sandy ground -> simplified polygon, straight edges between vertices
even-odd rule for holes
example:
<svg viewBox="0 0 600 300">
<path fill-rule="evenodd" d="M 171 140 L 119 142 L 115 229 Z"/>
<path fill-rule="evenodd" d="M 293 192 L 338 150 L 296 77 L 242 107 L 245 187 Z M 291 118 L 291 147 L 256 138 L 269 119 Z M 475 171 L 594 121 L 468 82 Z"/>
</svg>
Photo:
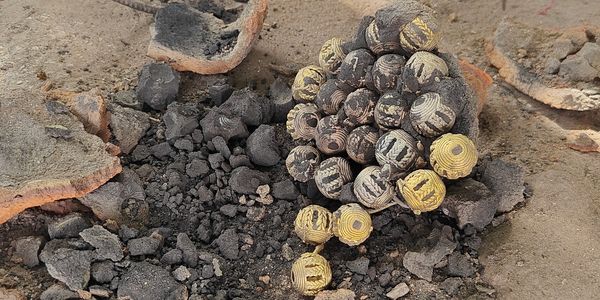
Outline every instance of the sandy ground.
<svg viewBox="0 0 600 300">
<path fill-rule="evenodd" d="M 481 258 L 486 267 L 483 277 L 497 288 L 499 298 L 508 299 L 593 299 L 600 293 L 600 236 L 598 232 L 600 208 L 600 154 L 580 154 L 565 147 L 565 128 L 588 128 L 600 130 L 598 113 L 569 113 L 553 110 L 537 103 L 503 83 L 486 60 L 483 51 L 486 39 L 490 38 L 497 23 L 506 16 L 531 24 L 556 28 L 600 21 L 600 5 L 594 0 L 542 0 L 520 1 L 508 0 L 507 10 L 502 12 L 501 1 L 461 0 L 425 1 L 441 12 L 445 35 L 442 49 L 454 52 L 488 71 L 497 80 L 491 91 L 489 101 L 481 116 L 482 152 L 520 163 L 528 172 L 527 181 L 534 191 L 534 195 L 525 207 L 510 215 L 510 221 L 487 232 Z M 145 54 L 151 17 L 108 1 L 94 0 L 77 1 L 61 0 L 0 0 L 0 109 L 26 110 L 34 114 L 43 106 L 36 73 L 43 71 L 59 86 L 80 90 L 98 87 L 107 92 L 128 87 L 136 77 L 136 72 L 143 63 L 149 61 Z M 379 3 L 351 0 L 273 0 L 261 38 L 252 53 L 233 74 L 236 85 L 252 84 L 262 90 L 270 84 L 274 75 L 266 66 L 270 63 L 294 67 L 317 62 L 317 52 L 323 42 L 332 36 L 347 37 L 352 34 L 363 10 Z M 546 16 L 539 13 L 546 5 L 552 4 Z"/>
</svg>

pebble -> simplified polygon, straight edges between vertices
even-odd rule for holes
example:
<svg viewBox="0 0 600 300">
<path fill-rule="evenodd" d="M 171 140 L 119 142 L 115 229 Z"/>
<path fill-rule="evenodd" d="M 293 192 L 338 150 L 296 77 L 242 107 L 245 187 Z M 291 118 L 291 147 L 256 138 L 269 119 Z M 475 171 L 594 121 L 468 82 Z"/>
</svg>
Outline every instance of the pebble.
<svg viewBox="0 0 600 300">
<path fill-rule="evenodd" d="M 395 300 L 400 298 L 406 295 L 410 292 L 410 290 L 407 284 L 403 282 L 397 285 L 385 295 L 390 299 Z"/>
<path fill-rule="evenodd" d="M 356 299 L 356 296 L 354 292 L 348 289 L 344 289 L 342 288 L 333 291 L 329 290 L 325 290 L 320 292 L 316 295 L 314 299 L 317 300 L 352 300 Z"/>
<path fill-rule="evenodd" d="M 212 139 L 212 142 L 215 148 L 215 150 L 219 152 L 225 158 L 223 159 L 229 160 L 230 156 L 231 156 L 231 152 L 224 138 L 220 136 L 217 136 Z"/>
<path fill-rule="evenodd" d="M 217 106 L 221 105 L 223 103 L 230 97 L 233 92 L 233 89 L 231 85 L 227 84 L 219 84 L 217 85 L 211 86 L 208 88 L 208 92 L 209 96 L 213 101 L 213 103 Z"/>
<path fill-rule="evenodd" d="M 150 122 L 147 114 L 143 112 L 129 108 L 118 106 L 120 105 L 113 105 L 110 119 L 110 127 L 117 141 L 122 153 L 127 154 L 131 152 L 138 144 L 139 141 L 150 127 Z"/>
<path fill-rule="evenodd" d="M 265 284 L 268 285 L 270 283 L 270 279 L 271 279 L 269 275 L 262 275 L 264 276 L 259 276 L 259 280 Z"/>
<path fill-rule="evenodd" d="M 293 251 L 289 244 L 288 243 L 284 243 L 281 249 L 283 258 L 287 261 L 289 261 L 293 260 L 294 256 Z"/>
<path fill-rule="evenodd" d="M 140 237 L 142 238 L 132 239 L 128 241 L 127 246 L 130 255 L 134 256 L 147 255 L 152 255 L 156 253 L 159 249 L 161 245 L 161 241 L 154 237 Z"/>
<path fill-rule="evenodd" d="M 153 265 L 144 261 L 142 262 L 133 262 L 130 268 L 122 275 L 118 285 L 117 298 L 122 299 L 128 298 L 131 299 L 164 299 L 179 300 L 188 299 L 187 287 L 174 280 L 170 273 L 161 267 Z"/>
<path fill-rule="evenodd" d="M 186 280 L 192 276 L 192 275 L 186 266 L 180 266 L 179 267 L 175 269 L 172 273 L 175 279 L 178 281 L 182 282 Z"/>
<path fill-rule="evenodd" d="M 262 172 L 256 170 L 252 170 L 245 166 L 236 168 L 232 171 L 231 176 L 229 180 L 229 184 L 234 191 L 240 194 L 254 194 L 259 185 L 266 184 L 270 182 L 268 175 Z"/>
<path fill-rule="evenodd" d="M 202 268 L 201 273 L 201 277 L 205 279 L 212 278 L 215 274 L 215 272 L 212 265 L 204 265 Z"/>
<path fill-rule="evenodd" d="M 250 220 L 254 221 L 255 222 L 261 221 L 266 215 L 266 208 L 264 207 L 249 207 L 246 213 L 246 217 Z"/>
<path fill-rule="evenodd" d="M 459 290 L 463 283 L 462 279 L 455 277 L 450 277 L 445 280 L 440 284 L 440 288 L 450 295 L 452 296 L 456 294 Z"/>
<path fill-rule="evenodd" d="M 219 248 L 220 253 L 227 259 L 234 260 L 238 259 L 239 253 L 239 237 L 235 229 L 226 229 L 215 241 Z"/>
<path fill-rule="evenodd" d="M 152 155 L 159 159 L 163 160 L 169 157 L 173 149 L 169 143 L 168 142 L 164 142 L 153 146 L 150 149 Z"/>
<path fill-rule="evenodd" d="M 214 270 L 214 272 L 215 276 L 219 277 L 223 276 L 223 273 L 220 267 L 220 264 L 218 259 L 217 258 L 213 258 L 212 263 Z"/>
<path fill-rule="evenodd" d="M 290 179 L 287 179 L 282 181 L 274 183 L 273 186 L 272 196 L 277 199 L 288 200 L 296 200 L 299 195 L 299 193 L 295 185 Z"/>
<path fill-rule="evenodd" d="M 237 212 L 237 207 L 236 205 L 228 204 L 222 206 L 219 211 L 223 214 L 231 218 L 235 217 L 235 216 Z"/>
<path fill-rule="evenodd" d="M 208 162 L 204 160 L 198 159 L 193 159 L 190 163 L 186 165 L 186 174 L 192 178 L 203 177 L 210 173 L 210 168 Z"/>
<path fill-rule="evenodd" d="M 172 249 L 164 254 L 160 260 L 162 264 L 171 265 L 179 264 L 181 263 L 183 259 L 183 255 L 181 250 L 179 249 Z"/>
<path fill-rule="evenodd" d="M 193 268 L 197 266 L 198 262 L 198 254 L 197 249 L 194 243 L 190 240 L 189 236 L 185 233 L 179 233 L 177 236 L 177 248 L 181 250 L 182 254 L 183 262 L 188 266 Z"/>
<path fill-rule="evenodd" d="M 234 156 L 230 156 L 229 161 L 230 166 L 234 169 L 239 167 L 244 166 L 251 168 L 253 168 L 253 165 L 247 155 L 234 155 Z"/>
<path fill-rule="evenodd" d="M 270 98 L 273 103 L 274 107 L 274 111 L 272 121 L 274 122 L 281 123 L 286 122 L 288 112 L 296 105 L 292 97 L 292 93 L 291 89 L 285 81 L 281 78 L 277 78 L 271 85 L 269 90 Z"/>
<path fill-rule="evenodd" d="M 365 257 L 361 257 L 357 259 L 352 261 L 347 261 L 346 266 L 354 273 L 356 273 L 361 275 L 365 275 L 367 274 L 370 260 Z"/>
<path fill-rule="evenodd" d="M 29 267 L 36 267 L 39 263 L 38 255 L 41 247 L 44 242 L 44 238 L 40 236 L 30 236 L 19 239 L 15 241 L 14 246 L 15 250 L 14 255 L 19 258 L 21 262 L 25 265 Z"/>
<path fill-rule="evenodd" d="M 166 109 L 168 105 L 176 99 L 178 93 L 180 81 L 180 74 L 171 68 L 168 64 L 158 63 L 149 63 L 143 67 L 138 80 L 138 85 L 136 89 L 137 98 L 144 103 L 156 110 L 162 110 Z M 160 84 L 155 83 L 160 82 Z"/>
<path fill-rule="evenodd" d="M 90 279 L 90 271 L 93 254 L 92 251 L 84 251 L 67 248 L 69 246 L 65 244 L 64 240 L 52 240 L 46 244 L 39 257 L 41 261 L 45 263 L 48 273 L 54 278 L 64 283 L 72 290 L 81 290 L 86 287 Z"/>
<path fill-rule="evenodd" d="M 94 255 L 95 253 L 95 259 L 102 260 L 109 259 L 116 262 L 121 260 L 124 257 L 121 243 L 117 235 L 110 232 L 103 227 L 98 225 L 92 227 L 84 230 L 79 234 L 84 240 L 95 248 Z"/>
<path fill-rule="evenodd" d="M 80 232 L 85 229 L 91 227 L 90 221 L 77 213 L 73 213 L 48 224 L 48 232 L 50 239 L 54 239 L 69 238 L 78 237 Z"/>
<path fill-rule="evenodd" d="M 246 152 L 252 163 L 261 166 L 270 167 L 276 165 L 280 160 L 279 146 L 275 141 L 275 130 L 273 126 L 262 124 L 249 136 L 246 142 Z"/>
<path fill-rule="evenodd" d="M 175 148 L 189 152 L 191 152 L 195 149 L 194 148 L 193 142 L 187 139 L 178 139 L 174 144 Z"/>
<path fill-rule="evenodd" d="M 40 300 L 50 300 L 77 299 L 81 299 L 77 293 L 70 290 L 61 284 L 54 284 L 40 294 Z"/>
<path fill-rule="evenodd" d="M 224 162 L 224 158 L 222 154 L 220 153 L 213 153 L 215 154 L 210 154 L 208 160 L 210 164 L 211 168 L 215 170 L 220 168 L 221 163 Z"/>
<path fill-rule="evenodd" d="M 88 290 L 92 296 L 96 296 L 102 298 L 108 298 L 111 296 L 112 292 L 108 289 L 101 286 L 95 285 L 94 286 L 90 286 Z"/>
<path fill-rule="evenodd" d="M 102 284 L 105 283 L 110 283 L 118 274 L 114 269 L 114 264 L 110 261 L 99 261 L 101 262 L 96 262 L 92 264 L 91 269 L 91 275 L 93 279 L 97 282 Z"/>
<path fill-rule="evenodd" d="M 467 256 L 457 252 L 453 252 L 448 258 L 448 274 L 453 276 L 468 277 L 472 276 L 476 272 L 476 268 L 473 265 L 470 260 Z"/>
</svg>

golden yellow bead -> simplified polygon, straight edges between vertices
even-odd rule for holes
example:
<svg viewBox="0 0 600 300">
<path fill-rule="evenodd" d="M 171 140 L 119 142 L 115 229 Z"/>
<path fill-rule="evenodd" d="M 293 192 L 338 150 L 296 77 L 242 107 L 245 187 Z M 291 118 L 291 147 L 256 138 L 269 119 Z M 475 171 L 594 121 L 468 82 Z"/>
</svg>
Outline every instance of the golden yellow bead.
<svg viewBox="0 0 600 300">
<path fill-rule="evenodd" d="M 401 47 L 408 52 L 425 51 L 430 51 L 437 48 L 440 38 L 439 27 L 437 19 L 431 13 L 425 13 L 418 16 L 408 23 L 401 29 L 399 37 Z"/>
<path fill-rule="evenodd" d="M 372 222 L 370 214 L 359 205 L 355 203 L 351 203 L 341 206 L 338 210 L 333 213 L 334 217 L 334 222 L 333 231 L 334 235 L 338 237 L 341 242 L 351 246 L 359 245 L 368 239 L 373 229 Z"/>
<path fill-rule="evenodd" d="M 294 288 L 300 293 L 306 296 L 313 296 L 325 288 L 330 284 L 332 278 L 332 274 L 330 266 L 327 260 L 319 254 L 313 253 L 305 253 L 293 263 L 291 271 L 291 281 Z"/>
<path fill-rule="evenodd" d="M 446 189 L 442 180 L 434 171 L 421 169 L 423 170 L 417 170 L 411 173 L 403 180 L 402 179 L 397 181 L 397 186 L 406 202 L 413 211 L 417 215 L 423 212 L 428 212 L 437 209 L 443 201 L 446 193 Z"/>
<path fill-rule="evenodd" d="M 298 236 L 303 242 L 317 245 L 322 244 L 329 240 L 333 234 L 332 228 L 333 226 L 333 214 L 325 208 L 317 205 L 309 205 L 299 211 L 294 223 L 295 231 Z"/>
<path fill-rule="evenodd" d="M 466 136 L 459 134 L 453 134 L 449 133 L 443 135 L 434 141 L 430 148 L 430 163 L 436 173 L 448 179 L 457 179 L 469 175 L 476 164 L 478 159 L 478 154 L 475 144 Z"/>
<path fill-rule="evenodd" d="M 301 102 L 313 102 L 315 99 L 320 89 L 321 85 L 326 82 L 326 76 L 324 70 L 320 67 L 311 65 L 300 69 L 295 78 L 292 88 L 292 95 L 295 100 Z"/>
<path fill-rule="evenodd" d="M 332 38 L 324 43 L 319 53 L 319 64 L 325 71 L 329 73 L 336 74 L 339 70 L 341 64 L 346 55 L 342 47 L 342 39 L 338 38 Z"/>
</svg>

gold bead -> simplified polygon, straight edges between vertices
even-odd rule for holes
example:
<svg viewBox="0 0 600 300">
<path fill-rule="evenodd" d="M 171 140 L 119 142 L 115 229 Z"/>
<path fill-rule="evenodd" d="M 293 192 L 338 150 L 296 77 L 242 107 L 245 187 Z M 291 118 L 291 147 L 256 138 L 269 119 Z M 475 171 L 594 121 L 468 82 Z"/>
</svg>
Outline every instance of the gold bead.
<svg viewBox="0 0 600 300">
<path fill-rule="evenodd" d="M 410 53 L 418 51 L 430 51 L 436 49 L 440 40 L 439 26 L 437 20 L 433 14 L 424 12 L 424 13 L 416 17 L 402 28 L 399 35 L 401 45 L 404 50 Z"/>
<path fill-rule="evenodd" d="M 341 206 L 338 210 L 333 213 L 334 217 L 334 223 L 333 232 L 338 237 L 341 242 L 350 246 L 355 246 L 360 244 L 367 240 L 373 230 L 371 217 L 370 214 L 359 205 L 355 203 L 351 203 Z"/>
<path fill-rule="evenodd" d="M 393 186 L 386 180 L 381 177 L 381 167 L 375 166 L 371 166 L 362 170 L 357 176 L 353 185 L 354 194 L 362 205 L 369 208 L 376 209 L 382 208 L 389 204 L 393 200 L 394 192 Z"/>
<path fill-rule="evenodd" d="M 309 103 L 304 104 L 302 103 L 297 105 L 289 111 L 287 115 L 286 128 L 288 132 L 294 140 L 305 140 L 307 141 L 313 139 L 319 119 L 318 107 L 315 104 Z"/>
<path fill-rule="evenodd" d="M 323 161 L 315 173 L 315 183 L 320 192 L 326 197 L 332 199 L 337 199 L 340 197 L 343 186 L 352 180 L 352 173 L 350 164 L 346 159 L 339 157 L 332 157 Z"/>
<path fill-rule="evenodd" d="M 291 271 L 291 281 L 294 288 L 303 295 L 308 296 L 313 296 L 325 288 L 330 284 L 332 277 L 331 267 L 326 259 L 320 255 L 315 253 L 305 253 L 293 263 Z"/>
<path fill-rule="evenodd" d="M 327 72 L 332 74 L 336 74 L 339 70 L 341 64 L 346 55 L 342 47 L 342 39 L 338 38 L 332 38 L 324 43 L 319 53 L 319 63 L 322 68 Z"/>
<path fill-rule="evenodd" d="M 459 134 L 453 134 L 449 133 L 443 135 L 434 141 L 430 148 L 430 163 L 436 173 L 448 179 L 456 179 L 464 177 L 470 174 L 477 162 L 478 156 L 477 150 L 475 144 L 466 136 Z"/>
<path fill-rule="evenodd" d="M 297 146 L 291 150 L 286 160 L 286 166 L 289 174 L 297 181 L 302 182 L 306 182 L 313 179 L 315 170 L 318 168 L 320 161 L 320 152 L 316 148 L 309 146 Z"/>
<path fill-rule="evenodd" d="M 411 173 L 403 180 L 398 180 L 397 185 L 403 197 L 409 206 L 413 211 L 417 215 L 423 212 L 428 212 L 437 209 L 443 201 L 446 193 L 446 189 L 442 180 L 434 171 L 421 169 L 423 170 L 417 170 Z"/>
<path fill-rule="evenodd" d="M 303 242 L 317 245 L 322 244 L 329 240 L 333 234 L 332 230 L 333 224 L 333 214 L 325 208 L 317 205 L 309 205 L 299 211 L 294 223 L 295 227 L 295 231 L 298 236 Z"/>
<path fill-rule="evenodd" d="M 296 101 L 303 102 L 313 102 L 316 96 L 319 91 L 320 87 L 326 80 L 325 71 L 320 67 L 311 65 L 300 69 L 295 78 L 294 82 L 292 86 L 292 93 L 293 97 Z"/>
</svg>

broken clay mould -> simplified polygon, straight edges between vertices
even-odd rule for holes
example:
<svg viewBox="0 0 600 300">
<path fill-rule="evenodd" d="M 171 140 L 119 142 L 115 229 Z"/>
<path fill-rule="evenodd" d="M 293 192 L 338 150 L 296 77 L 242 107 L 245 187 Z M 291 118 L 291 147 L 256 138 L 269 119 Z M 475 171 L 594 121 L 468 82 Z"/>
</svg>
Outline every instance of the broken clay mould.
<svg viewBox="0 0 600 300">
<path fill-rule="evenodd" d="M 158 60 L 168 62 L 175 69 L 179 71 L 190 71 L 200 74 L 215 74 L 226 73 L 239 65 L 251 50 L 254 43 L 260 34 L 268 8 L 268 0 L 249 0 L 237 21 L 228 24 L 208 13 L 186 11 L 175 11 L 178 4 L 170 4 L 158 11 L 156 15 L 154 24 L 150 28 L 152 38 L 149 45 L 147 55 Z M 206 44 L 205 37 L 199 32 L 210 32 L 215 33 L 226 32 L 235 30 L 239 30 L 236 44 L 232 50 L 224 54 L 220 54 L 210 57 L 204 56 L 204 48 Z M 179 22 L 172 15 L 179 15 L 183 18 L 192 20 L 195 22 Z M 179 33 L 174 36 L 173 32 Z"/>
<path fill-rule="evenodd" d="M 98 137 L 85 132 L 83 126 L 69 114 L 37 114 L 31 115 L 21 113 L 3 108 L 0 112 L 0 179 L 0 225 L 25 209 L 62 199 L 80 197 L 96 189 L 122 171 L 119 158 L 106 153 L 106 144 Z M 57 124 L 70 130 L 70 137 L 64 138 L 51 137 L 46 131 L 46 127 Z"/>
</svg>

